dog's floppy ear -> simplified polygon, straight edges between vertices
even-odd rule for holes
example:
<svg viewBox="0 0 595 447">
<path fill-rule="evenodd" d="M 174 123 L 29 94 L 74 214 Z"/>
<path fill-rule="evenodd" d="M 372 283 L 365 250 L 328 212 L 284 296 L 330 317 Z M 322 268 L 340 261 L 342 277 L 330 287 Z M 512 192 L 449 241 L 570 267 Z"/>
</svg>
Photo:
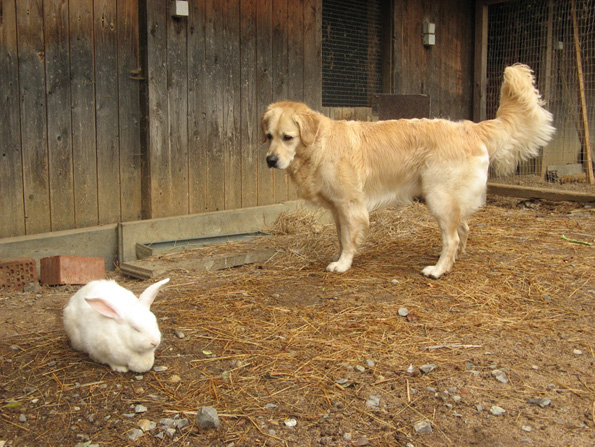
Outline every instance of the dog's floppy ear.
<svg viewBox="0 0 595 447">
<path fill-rule="evenodd" d="M 311 146 L 314 142 L 318 133 L 320 124 L 320 120 L 319 115 L 312 111 L 306 111 L 294 114 L 293 118 L 299 129 L 300 134 L 300 138 L 302 142 L 305 146 Z"/>
<path fill-rule="evenodd" d="M 261 119 L 261 120 L 262 143 L 266 143 L 268 139 L 267 136 L 268 128 L 268 124 L 272 111 L 270 107 L 262 114 Z"/>
</svg>

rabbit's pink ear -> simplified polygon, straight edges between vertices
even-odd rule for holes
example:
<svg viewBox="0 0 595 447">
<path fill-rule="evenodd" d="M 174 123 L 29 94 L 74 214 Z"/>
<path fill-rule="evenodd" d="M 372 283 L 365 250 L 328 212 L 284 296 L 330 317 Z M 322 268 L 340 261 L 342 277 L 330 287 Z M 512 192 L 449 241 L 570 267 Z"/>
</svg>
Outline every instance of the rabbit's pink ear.
<svg viewBox="0 0 595 447">
<path fill-rule="evenodd" d="M 119 312 L 107 301 L 103 298 L 94 298 L 86 297 L 85 299 L 89 305 L 98 312 L 106 317 L 111 318 L 119 322 L 123 320 Z"/>
<path fill-rule="evenodd" d="M 163 285 L 169 282 L 169 277 L 165 279 L 160 281 L 152 285 L 145 289 L 139 297 L 140 303 L 144 305 L 149 309 L 158 292 Z"/>
</svg>

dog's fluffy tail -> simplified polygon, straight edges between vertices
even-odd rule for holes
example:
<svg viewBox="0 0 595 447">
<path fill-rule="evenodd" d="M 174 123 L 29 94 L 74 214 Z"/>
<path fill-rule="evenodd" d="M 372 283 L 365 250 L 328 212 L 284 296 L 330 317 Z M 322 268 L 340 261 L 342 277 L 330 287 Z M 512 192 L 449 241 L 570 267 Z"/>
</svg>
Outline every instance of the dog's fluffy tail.
<svg viewBox="0 0 595 447">
<path fill-rule="evenodd" d="M 539 92 L 536 88 L 532 71 L 527 65 L 516 64 L 506 68 L 504 72 L 504 79 L 501 90 L 500 105 L 495 119 L 482 122 L 480 126 L 484 132 L 485 143 L 488 149 L 490 159 L 490 163 L 496 174 L 505 175 L 514 172 L 518 163 L 536 157 L 539 153 L 540 147 L 544 146 L 552 139 L 555 129 L 552 125 L 553 117 L 551 113 L 543 108 L 544 103 Z"/>
</svg>

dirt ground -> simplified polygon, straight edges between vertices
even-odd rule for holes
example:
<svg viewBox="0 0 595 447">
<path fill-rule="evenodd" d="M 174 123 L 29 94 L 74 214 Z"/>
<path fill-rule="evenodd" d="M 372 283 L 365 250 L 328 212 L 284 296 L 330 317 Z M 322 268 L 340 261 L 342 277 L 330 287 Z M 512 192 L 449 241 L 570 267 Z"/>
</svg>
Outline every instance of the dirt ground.
<svg viewBox="0 0 595 447">
<path fill-rule="evenodd" d="M 194 272 L 183 269 L 183 254 L 172 256 L 171 280 L 153 305 L 163 335 L 154 370 L 145 374 L 117 373 L 71 349 L 61 323 L 61 310 L 78 287 L 44 287 L 36 293 L 0 292 L 0 446 L 255 446 L 259 445 L 284 446 L 595 446 L 595 246 L 595 206 L 489 197 L 488 204 L 473 217 L 467 253 L 460 257 L 451 273 L 437 281 L 421 276 L 421 268 L 436 261 L 441 247 L 440 232 L 422 204 L 373 213 L 369 237 L 349 272 L 333 275 L 323 270 L 336 251 L 334 228 L 316 223 L 311 214 L 285 215 L 272 231 L 275 235 L 247 243 L 227 244 L 224 249 L 274 247 L 278 254 L 266 263 L 212 272 Z M 215 407 L 222 423 L 218 429 L 199 429 L 194 417 L 202 406 Z M 114 274 L 109 275 L 137 293 L 149 284 Z M 137 431 L 144 420 L 157 424 L 144 433 Z M 184 422 L 167 431 L 163 418 Z M 426 421 L 432 432 L 425 433 L 418 423 Z"/>
</svg>

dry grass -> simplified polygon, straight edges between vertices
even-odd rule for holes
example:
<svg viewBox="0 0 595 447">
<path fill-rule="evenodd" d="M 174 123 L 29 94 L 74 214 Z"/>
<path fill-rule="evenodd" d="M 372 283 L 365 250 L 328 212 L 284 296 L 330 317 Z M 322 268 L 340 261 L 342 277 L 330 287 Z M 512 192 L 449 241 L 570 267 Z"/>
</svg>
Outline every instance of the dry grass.
<svg viewBox="0 0 595 447">
<path fill-rule="evenodd" d="M 227 246 L 230 250 L 273 245 L 279 253 L 266 264 L 214 272 L 171 271 L 172 280 L 153 306 L 165 337 L 155 364 L 168 366 L 167 371 L 147 373 L 141 382 L 92 363 L 84 355 L 71 351 L 60 328 L 43 332 L 30 331 L 7 343 L 18 345 L 18 351 L 2 346 L 2 399 L 17 401 L 41 415 L 56 410 L 58 419 L 78 428 L 61 439 L 72 443 L 72 435 L 84 430 L 94 442 L 109 444 L 123 434 L 122 424 L 109 425 L 134 403 L 143 403 L 151 409 L 147 416 L 154 420 L 169 414 L 193 415 L 202 404 L 216 407 L 223 421 L 221 430 L 209 432 L 190 427 L 177 434 L 180 445 L 317 445 L 326 438 L 330 444 L 415 445 L 489 445 L 501 439 L 508 446 L 521 440 L 520 424 L 545 425 L 536 439 L 560 439 L 549 445 L 581 445 L 594 430 L 561 429 L 547 410 L 539 412 L 526 406 L 527 398 L 557 395 L 557 404 L 579 420 L 595 399 L 595 381 L 592 374 L 594 340 L 595 247 L 564 241 L 561 235 L 593 243 L 595 216 L 589 213 L 571 215 L 568 210 L 541 203 L 539 211 L 515 208 L 516 201 L 504 201 L 480 211 L 472 221 L 468 253 L 461 257 L 451 274 L 436 282 L 422 277 L 418 271 L 436 260 L 441 244 L 438 228 L 421 204 L 374 214 L 367 243 L 347 274 L 329 274 L 323 269 L 335 250 L 334 226 L 319 224 L 311 213 L 283 215 L 269 232 L 276 236 Z M 50 428 L 28 427 L 7 413 L 2 419 L 13 435 L 51 445 Z M 87 425 L 77 422 L 76 407 L 112 415 L 109 423 Z M 507 408 L 507 417 L 489 422 L 475 407 L 480 404 L 486 409 L 495 404 Z M 453 409 L 443 404 L 444 389 L 456 387 L 464 402 Z M 414 434 L 412 423 L 423 418 L 432 421 L 434 433 L 420 437 Z M 407 374 L 408 365 L 435 364 L 437 369 L 426 375 Z M 503 385 L 490 378 L 494 366 L 506 370 L 511 383 Z M 380 408 L 366 407 L 368 395 L 382 396 Z M 135 445 L 162 445 L 153 437 L 145 434 Z M 284 425 L 285 418 L 296 418 L 298 425 L 290 429 Z M 123 283 L 136 290 L 145 286 L 122 279 Z M 408 319 L 397 315 L 400 307 L 409 309 Z M 185 339 L 174 338 L 174 330 L 184 331 Z M 30 404 L 32 397 L 44 402 L 42 407 Z M 584 354 L 578 357 L 571 352 L 579 348 Z M 351 442 L 344 439 L 344 433 L 352 434 Z M 438 397 L 426 387 L 437 388 Z"/>
</svg>

